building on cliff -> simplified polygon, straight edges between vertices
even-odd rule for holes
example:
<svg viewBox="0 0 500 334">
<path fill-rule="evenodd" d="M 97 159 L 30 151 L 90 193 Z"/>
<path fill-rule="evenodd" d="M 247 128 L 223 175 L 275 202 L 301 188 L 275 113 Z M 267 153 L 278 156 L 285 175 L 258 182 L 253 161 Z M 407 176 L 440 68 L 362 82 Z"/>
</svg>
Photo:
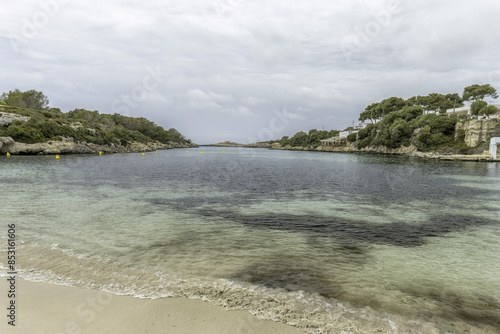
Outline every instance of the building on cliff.
<svg viewBox="0 0 500 334">
<path fill-rule="evenodd" d="M 471 111 L 470 106 L 463 106 L 463 107 L 447 109 L 447 111 L 446 111 L 448 115 L 456 114 L 459 115 L 471 115 Z M 491 104 L 498 108 L 499 112 L 489 117 L 497 118 L 500 118 L 500 104 Z"/>
</svg>

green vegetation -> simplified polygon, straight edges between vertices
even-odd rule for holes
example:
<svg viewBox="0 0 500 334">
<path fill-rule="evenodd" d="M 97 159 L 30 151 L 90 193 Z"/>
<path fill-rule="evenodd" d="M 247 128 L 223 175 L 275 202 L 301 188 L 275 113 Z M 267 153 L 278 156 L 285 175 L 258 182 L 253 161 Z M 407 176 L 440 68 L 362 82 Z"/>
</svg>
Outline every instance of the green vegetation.
<svg viewBox="0 0 500 334">
<path fill-rule="evenodd" d="M 463 99 L 467 101 L 475 101 L 482 100 L 487 96 L 491 97 L 495 99 L 498 98 L 498 93 L 497 95 L 496 89 L 489 84 L 481 85 L 475 84 L 464 88 L 463 97 Z"/>
<path fill-rule="evenodd" d="M 471 114 L 476 116 L 481 115 L 489 116 L 495 114 L 498 110 L 497 106 L 492 105 L 488 105 L 485 101 L 479 100 L 475 100 L 471 105 Z"/>
<path fill-rule="evenodd" d="M 498 97 L 495 89 L 488 84 L 484 85 L 473 85 L 465 88 L 462 97 L 457 93 L 442 94 L 432 93 L 426 96 L 414 96 L 406 100 L 398 97 L 392 97 L 368 105 L 359 117 L 360 121 L 372 121 L 366 127 L 358 132 L 347 135 L 347 141 L 355 144 L 359 149 L 371 146 L 381 146 L 392 148 L 414 145 L 421 151 L 442 151 L 462 153 L 466 153 L 469 149 L 464 142 L 465 134 L 463 130 L 456 131 L 456 124 L 467 116 L 450 115 L 446 114 L 447 109 L 457 108 L 463 106 L 465 101 L 473 101 L 471 105 L 471 114 L 477 116 L 484 115 L 488 116 L 498 112 L 497 108 L 481 100 L 488 96 L 494 98 Z M 326 131 L 310 130 L 309 133 L 299 132 L 290 138 L 285 136 L 280 140 L 267 142 L 271 143 L 279 143 L 283 146 L 317 148 L 320 144 L 320 140 L 337 136 L 339 131 Z"/>
<path fill-rule="evenodd" d="M 383 146 L 391 148 L 396 148 L 413 144 L 421 151 L 438 150 L 444 147 L 449 147 L 461 152 L 467 148 L 464 141 L 465 132 L 455 133 L 456 124 L 462 117 L 455 115 L 446 116 L 446 109 L 463 106 L 463 101 L 474 101 L 471 105 L 471 115 L 491 115 L 497 112 L 497 108 L 481 100 L 486 96 L 497 98 L 496 90 L 488 84 L 485 85 L 473 85 L 465 88 L 462 98 L 457 93 L 442 95 L 444 94 L 432 93 L 427 96 L 414 96 L 405 101 L 401 98 L 391 97 L 380 102 L 369 104 L 360 115 L 359 120 L 364 121 L 369 119 L 373 122 L 358 132 L 356 144 L 359 149 L 369 146 Z M 349 142 L 355 138 L 351 135 Z M 424 113 L 431 111 L 435 113 Z"/>
<path fill-rule="evenodd" d="M 357 133 L 353 133 L 349 134 L 346 138 L 347 141 L 350 142 L 355 142 L 357 139 Z"/>
<path fill-rule="evenodd" d="M 390 112 L 398 110 L 407 105 L 404 99 L 396 97 L 392 97 L 379 102 L 370 104 L 365 110 L 365 111 L 360 114 L 360 120 L 364 121 L 368 119 L 374 123 L 376 119 L 382 118 L 383 117 Z"/>
<path fill-rule="evenodd" d="M 445 115 L 447 109 L 450 109 L 456 107 L 460 107 L 464 105 L 463 100 L 457 93 L 442 95 L 444 94 L 432 93 L 426 96 L 414 96 L 406 100 L 396 97 L 392 97 L 376 103 L 373 103 L 366 107 L 364 111 L 360 115 L 359 120 L 362 121 L 371 120 L 371 122 L 375 124 L 375 120 L 380 119 L 392 112 L 400 110 L 407 106 L 418 106 L 422 108 L 422 112 L 427 111 L 438 112 Z"/>
<path fill-rule="evenodd" d="M 191 144 L 190 140 L 185 138 L 174 128 L 167 130 L 144 118 L 129 117 L 118 114 L 101 114 L 97 111 L 91 111 L 83 109 L 76 109 L 64 114 L 57 108 L 47 108 L 48 100 L 42 92 L 31 91 L 21 92 L 17 89 L 0 95 L 0 112 L 12 113 L 31 117 L 27 123 L 19 120 L 7 125 L 0 125 L 0 136 L 12 137 L 15 141 L 27 143 L 37 143 L 52 140 L 60 140 L 64 137 L 72 138 L 76 141 L 92 143 L 103 145 L 120 144 L 125 146 L 132 141 L 144 143 L 156 141 L 166 144 L 170 142 L 182 144 Z"/>
<path fill-rule="evenodd" d="M 455 141 L 455 126 L 458 120 L 458 116 L 445 117 L 435 114 L 431 114 L 421 115 L 422 107 L 405 107 L 400 111 L 394 112 L 388 115 L 380 122 L 376 124 L 370 124 L 359 132 L 357 146 L 361 148 L 369 146 L 385 146 L 391 148 L 396 148 L 402 146 L 408 146 L 413 142 L 419 150 L 425 151 L 437 149 L 442 146 L 462 146 L 461 142 Z"/>
<path fill-rule="evenodd" d="M 21 92 L 18 88 L 13 91 L 10 91 L 7 93 L 4 92 L 0 97 L 0 98 L 5 104 L 16 107 L 38 110 L 42 110 L 48 106 L 49 102 L 48 98 L 42 93 L 34 90 L 30 90 L 25 92 Z"/>
<path fill-rule="evenodd" d="M 323 130 L 312 129 L 307 133 L 302 131 L 298 132 L 290 138 L 287 136 L 282 137 L 280 140 L 273 141 L 269 141 L 268 144 L 278 143 L 282 146 L 300 147 L 304 147 L 315 148 L 321 145 L 321 140 L 336 136 L 338 135 L 339 131 L 333 130 L 329 131 Z"/>
<path fill-rule="evenodd" d="M 471 105 L 471 114 L 477 116 L 484 115 L 488 116 L 496 113 L 499 109 L 482 101 L 486 97 L 498 98 L 496 90 L 488 84 L 484 85 L 472 85 L 465 88 L 461 97 L 458 93 L 441 94 L 436 92 L 425 96 L 414 96 L 406 100 L 399 97 L 392 97 L 368 105 L 359 117 L 360 121 L 372 121 L 366 127 L 358 132 L 347 136 L 347 141 L 355 144 L 359 149 L 371 146 L 383 146 L 391 148 L 414 145 L 421 151 L 446 150 L 465 153 L 468 149 L 464 141 L 465 134 L 463 130 L 455 132 L 456 124 L 467 116 L 446 115 L 447 110 L 463 106 L 465 101 L 473 101 Z M 308 133 L 301 131 L 290 138 L 286 136 L 279 140 L 266 142 L 270 144 L 278 143 L 282 146 L 301 147 L 313 149 L 321 145 L 320 140 L 338 136 L 339 131 L 320 131 L 313 129 Z M 345 131 L 354 129 L 349 127 Z"/>
<path fill-rule="evenodd" d="M 225 142 L 220 142 L 212 145 L 212 146 L 231 147 L 240 147 L 245 145 L 239 143 L 228 141 L 223 141 Z"/>
</svg>

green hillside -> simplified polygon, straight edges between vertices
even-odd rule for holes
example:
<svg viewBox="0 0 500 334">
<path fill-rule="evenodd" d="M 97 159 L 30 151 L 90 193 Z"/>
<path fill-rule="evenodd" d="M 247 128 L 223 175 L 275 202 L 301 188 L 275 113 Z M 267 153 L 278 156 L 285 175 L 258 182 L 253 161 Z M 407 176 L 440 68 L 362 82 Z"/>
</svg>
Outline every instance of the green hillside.
<svg viewBox="0 0 500 334">
<path fill-rule="evenodd" d="M 406 100 L 399 97 L 390 97 L 378 102 L 370 103 L 360 115 L 358 120 L 362 122 L 371 121 L 357 133 L 354 128 L 348 128 L 343 131 L 354 131 L 346 139 L 358 149 L 363 149 L 369 147 L 384 147 L 392 149 L 414 145 L 420 152 L 437 151 L 470 154 L 484 151 L 489 143 L 484 143 L 476 149 L 467 146 L 464 140 L 466 134 L 464 130 L 457 130 L 457 122 L 467 122 L 474 118 L 488 118 L 498 113 L 498 108 L 482 100 L 486 97 L 497 99 L 498 95 L 495 88 L 488 84 L 482 85 L 475 84 L 464 88 L 463 94 L 454 93 L 446 94 L 432 93 L 426 96 L 414 96 Z M 315 149 L 321 145 L 321 140 L 337 136 L 340 131 L 319 131 L 313 128 L 308 133 L 301 131 L 290 137 L 286 136 L 278 140 L 274 140 L 263 143 L 269 146 L 278 143 L 283 147 Z M 466 113 L 448 113 L 447 110 L 464 106 L 464 101 L 470 102 L 470 116 Z M 500 130 L 498 128 L 491 132 L 496 135 Z"/>
<path fill-rule="evenodd" d="M 104 145 L 117 144 L 125 146 L 129 143 L 134 142 L 147 143 L 156 141 L 162 143 L 191 144 L 191 140 L 187 139 L 174 128 L 166 130 L 145 118 L 128 117 L 118 114 L 102 114 L 97 111 L 92 111 L 84 109 L 76 109 L 63 114 L 60 109 L 48 107 L 48 100 L 42 93 L 33 90 L 24 92 L 15 90 L 7 93 L 3 93 L 0 98 L 0 113 L 16 114 L 29 117 L 29 120 L 16 120 L 0 124 L 0 137 L 12 137 L 15 141 L 25 143 L 42 143 L 51 140 L 60 140 L 64 137 L 72 138 L 76 141 Z"/>
</svg>

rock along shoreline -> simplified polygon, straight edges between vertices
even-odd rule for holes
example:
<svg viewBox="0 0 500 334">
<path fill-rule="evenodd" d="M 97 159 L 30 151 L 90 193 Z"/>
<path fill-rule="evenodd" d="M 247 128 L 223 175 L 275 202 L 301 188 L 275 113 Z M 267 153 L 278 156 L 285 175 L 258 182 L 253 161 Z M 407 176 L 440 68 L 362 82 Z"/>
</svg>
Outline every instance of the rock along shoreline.
<svg viewBox="0 0 500 334">
<path fill-rule="evenodd" d="M 167 144 L 156 142 L 150 142 L 146 144 L 137 142 L 132 142 L 127 145 L 119 145 L 115 144 L 107 145 L 100 145 L 92 143 L 82 142 L 76 142 L 71 138 L 64 138 L 59 141 L 49 141 L 45 143 L 35 143 L 31 144 L 16 142 L 10 137 L 0 137 L 0 153 L 4 154 L 9 153 L 12 155 L 43 155 L 66 154 L 95 154 L 100 152 L 105 153 L 135 153 L 178 148 L 183 148 L 198 147 L 198 144 L 182 144 L 171 142 Z"/>
<path fill-rule="evenodd" d="M 271 144 L 265 143 L 258 143 L 254 144 L 245 145 L 245 147 L 264 148 L 275 150 L 311 151 L 341 153 L 355 153 L 362 154 L 364 153 L 371 154 L 394 155 L 410 157 L 415 157 L 425 159 L 431 159 L 451 161 L 466 161 L 489 162 L 500 162 L 500 159 L 494 160 L 490 154 L 485 153 L 476 155 L 441 154 L 433 152 L 420 152 L 415 145 L 393 149 L 381 146 L 372 146 L 361 149 L 359 149 L 353 146 L 339 147 L 319 147 L 315 148 L 311 147 L 300 147 L 282 146 L 278 143 Z"/>
</svg>

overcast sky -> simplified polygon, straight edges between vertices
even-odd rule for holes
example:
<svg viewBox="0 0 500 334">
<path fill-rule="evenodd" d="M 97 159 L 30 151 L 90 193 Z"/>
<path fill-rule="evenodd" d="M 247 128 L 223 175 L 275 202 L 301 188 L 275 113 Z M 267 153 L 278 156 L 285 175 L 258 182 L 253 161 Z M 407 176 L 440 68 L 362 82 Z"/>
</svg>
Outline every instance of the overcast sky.
<svg viewBox="0 0 500 334">
<path fill-rule="evenodd" d="M 174 127 L 187 137 L 200 144 L 229 140 L 245 143 L 273 139 L 311 129 L 343 129 L 352 124 L 368 104 L 393 96 L 407 98 L 418 94 L 462 92 L 464 87 L 476 83 L 489 83 L 500 90 L 500 0 L 434 0 L 404 1 L 368 0 L 206 0 L 100 0 L 74 1 L 64 0 L 20 0 L 0 2 L 0 91 L 37 89 L 48 95 L 51 107 L 59 107 L 64 112 L 80 108 L 147 118 L 166 128 Z"/>
</svg>

